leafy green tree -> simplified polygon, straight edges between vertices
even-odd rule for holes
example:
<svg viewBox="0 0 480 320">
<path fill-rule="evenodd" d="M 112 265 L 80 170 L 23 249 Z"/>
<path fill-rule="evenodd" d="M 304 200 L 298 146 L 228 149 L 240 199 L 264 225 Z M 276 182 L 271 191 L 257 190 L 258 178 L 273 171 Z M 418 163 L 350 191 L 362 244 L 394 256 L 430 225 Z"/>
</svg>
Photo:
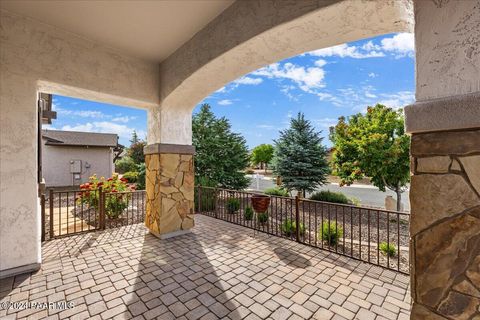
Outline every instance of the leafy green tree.
<svg viewBox="0 0 480 320">
<path fill-rule="evenodd" d="M 326 149 L 322 144 L 323 139 L 320 135 L 320 132 L 316 132 L 310 122 L 306 120 L 303 114 L 299 113 L 297 118 L 292 118 L 289 128 L 280 132 L 280 138 L 275 141 L 275 172 L 281 176 L 283 187 L 289 190 L 298 190 L 304 197 L 306 192 L 314 191 L 317 187 L 326 183 L 326 178 L 329 171 L 329 167 L 326 158 L 327 154 Z"/>
<path fill-rule="evenodd" d="M 264 168 L 266 173 L 267 169 L 268 163 L 272 161 L 274 153 L 274 148 L 272 145 L 268 144 L 263 144 L 256 146 L 252 151 L 251 158 L 252 164 L 256 165 L 260 164 L 262 168 Z"/>
<path fill-rule="evenodd" d="M 404 130 L 404 117 L 401 110 L 397 111 L 380 104 L 373 107 L 368 107 L 366 115 L 360 113 L 347 118 L 341 117 L 336 126 L 330 128 L 330 139 L 334 144 L 334 150 L 332 160 L 333 173 L 341 178 L 341 184 L 349 185 L 355 181 L 368 176 L 372 183 L 382 191 L 389 189 L 394 191 L 397 196 L 397 210 L 401 209 L 401 195 L 409 181 L 410 173 L 409 147 L 410 139 Z"/>
<path fill-rule="evenodd" d="M 197 180 L 203 178 L 214 182 L 220 187 L 232 189 L 242 189 L 248 186 L 249 181 L 245 176 L 243 170 L 249 165 L 249 155 L 245 139 L 239 134 L 232 132 L 230 122 L 225 118 L 216 118 L 208 104 L 203 104 L 199 112 L 193 116 L 192 126 L 193 136 L 193 144 L 196 149 L 195 162 L 195 173 Z"/>
</svg>

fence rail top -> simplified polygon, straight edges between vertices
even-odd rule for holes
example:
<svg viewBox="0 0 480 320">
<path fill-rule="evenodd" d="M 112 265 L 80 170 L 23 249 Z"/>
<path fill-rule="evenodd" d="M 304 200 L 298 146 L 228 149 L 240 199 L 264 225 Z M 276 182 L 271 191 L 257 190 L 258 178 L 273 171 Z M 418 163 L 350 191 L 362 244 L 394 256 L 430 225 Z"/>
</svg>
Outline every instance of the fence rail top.
<svg viewBox="0 0 480 320">
<path fill-rule="evenodd" d="M 365 207 L 353 205 L 345 204 L 330 202 L 314 200 L 303 198 L 299 198 L 299 201 L 303 202 L 307 202 L 323 204 L 327 205 L 344 207 L 361 210 L 366 210 L 377 211 L 387 213 L 391 213 L 397 215 L 410 216 L 410 213 L 398 211 L 389 210 L 377 208 Z M 197 185 L 196 188 L 207 189 L 215 191 L 221 191 L 241 193 L 245 194 L 254 195 L 265 195 L 265 193 L 259 192 L 255 192 L 239 190 L 228 189 L 212 187 Z M 297 197 L 287 197 L 272 195 L 267 195 L 272 198 L 288 199 L 293 201 Z"/>
</svg>

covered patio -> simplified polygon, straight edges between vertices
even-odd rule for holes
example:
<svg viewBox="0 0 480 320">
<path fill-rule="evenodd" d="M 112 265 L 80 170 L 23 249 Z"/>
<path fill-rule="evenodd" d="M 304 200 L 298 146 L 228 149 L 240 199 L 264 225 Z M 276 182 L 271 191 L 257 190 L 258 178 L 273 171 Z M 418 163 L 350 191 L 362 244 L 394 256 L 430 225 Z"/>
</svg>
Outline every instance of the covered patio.
<svg viewBox="0 0 480 320">
<path fill-rule="evenodd" d="M 68 301 L 74 305 L 64 310 L 45 309 L 1 310 L 0 317 L 14 318 L 18 317 L 62 319 L 69 317 L 79 319 L 219 319 L 409 319 L 410 310 L 409 276 L 401 274 L 287 240 L 260 234 L 253 238 L 253 230 L 201 215 L 196 215 L 196 226 L 191 233 L 162 241 L 147 232 L 146 228 L 141 224 L 54 240 L 44 243 L 42 250 L 44 261 L 39 271 L 1 280 L 2 303 L 31 301 L 42 302 Z"/>
</svg>

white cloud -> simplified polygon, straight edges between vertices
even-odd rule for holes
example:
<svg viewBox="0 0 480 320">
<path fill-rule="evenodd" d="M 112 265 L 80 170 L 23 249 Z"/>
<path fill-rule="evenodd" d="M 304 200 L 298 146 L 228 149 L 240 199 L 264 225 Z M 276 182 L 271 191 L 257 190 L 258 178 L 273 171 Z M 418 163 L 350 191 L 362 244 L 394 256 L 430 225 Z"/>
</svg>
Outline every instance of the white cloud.
<svg viewBox="0 0 480 320">
<path fill-rule="evenodd" d="M 285 79 L 293 81 L 302 90 L 306 92 L 311 92 L 312 89 L 321 88 L 325 86 L 324 81 L 325 73 L 323 69 L 319 67 L 310 67 L 306 68 L 302 66 L 298 66 L 289 62 L 282 65 L 278 63 L 275 63 L 251 73 L 257 76 L 264 76 L 268 78 Z"/>
<path fill-rule="evenodd" d="M 413 57 L 414 55 L 414 36 L 410 33 L 398 33 L 391 37 L 382 39 L 380 44 L 376 44 L 372 41 L 369 41 L 361 46 L 343 44 L 327 48 L 317 50 L 306 53 L 308 55 L 319 57 L 332 57 L 334 56 L 342 58 L 350 57 L 348 58 L 360 59 L 382 57 L 391 54 L 397 58 L 406 57 L 404 56 Z"/>
<path fill-rule="evenodd" d="M 374 78 L 378 77 L 378 74 L 374 73 L 375 72 L 371 72 L 367 75 L 369 76 L 367 77 Z"/>
<path fill-rule="evenodd" d="M 54 110 L 57 111 L 58 115 L 69 116 L 73 116 L 85 118 L 103 118 L 107 116 L 103 113 L 99 111 L 91 110 L 67 110 L 62 108 L 58 105 L 54 105 Z"/>
<path fill-rule="evenodd" d="M 365 96 L 368 98 L 376 98 L 377 96 L 376 95 L 371 93 L 367 91 L 366 93 L 365 91 Z"/>
<path fill-rule="evenodd" d="M 141 137 L 146 137 L 146 133 L 144 130 L 140 130 L 136 128 L 132 128 L 125 125 L 111 122 L 107 121 L 101 121 L 97 122 L 88 122 L 84 124 L 70 125 L 64 125 L 60 130 L 75 131 L 91 132 L 106 133 L 114 133 L 120 136 L 118 137 L 129 139 L 133 131 L 136 130 L 137 134 Z"/>
<path fill-rule="evenodd" d="M 410 33 L 400 33 L 395 35 L 391 38 L 386 38 L 381 40 L 382 48 L 385 51 L 394 53 L 397 58 L 408 56 L 413 58 L 414 50 L 414 35 Z"/>
<path fill-rule="evenodd" d="M 323 59 L 318 59 L 320 60 L 317 60 L 313 63 L 318 67 L 322 67 L 326 65 L 327 63 L 327 61 Z"/>
<path fill-rule="evenodd" d="M 231 105 L 233 103 L 232 100 L 226 99 L 222 100 L 221 99 L 218 103 L 219 105 L 223 105 L 223 106 L 227 105 Z"/>
<path fill-rule="evenodd" d="M 396 108 L 396 109 L 405 107 L 405 106 L 410 104 L 414 102 L 415 100 L 415 96 L 414 92 L 410 91 L 398 91 L 400 92 L 389 94 L 380 94 L 383 99 L 378 102 L 378 103 L 386 105 L 387 107 Z"/>
<path fill-rule="evenodd" d="M 376 50 L 369 49 L 369 50 L 359 47 L 355 46 L 351 46 L 347 44 L 342 44 L 335 46 L 321 49 L 309 52 L 307 54 L 312 56 L 323 57 L 328 57 L 337 56 L 343 58 L 348 57 L 358 59 L 370 58 L 375 57 L 382 57 L 386 55 L 384 53 Z"/>
<path fill-rule="evenodd" d="M 134 116 L 118 116 L 113 118 L 112 117 L 112 121 L 117 122 L 127 123 L 128 122 L 136 119 L 138 117 Z"/>
<path fill-rule="evenodd" d="M 257 85 L 263 82 L 263 79 L 259 78 L 254 78 L 246 76 L 245 76 L 233 81 L 233 82 L 237 84 L 252 85 Z"/>
<path fill-rule="evenodd" d="M 335 126 L 337 123 L 337 119 L 326 117 L 328 118 L 314 119 L 311 121 L 316 124 L 320 127 L 325 128 L 330 128 L 331 126 Z"/>
</svg>

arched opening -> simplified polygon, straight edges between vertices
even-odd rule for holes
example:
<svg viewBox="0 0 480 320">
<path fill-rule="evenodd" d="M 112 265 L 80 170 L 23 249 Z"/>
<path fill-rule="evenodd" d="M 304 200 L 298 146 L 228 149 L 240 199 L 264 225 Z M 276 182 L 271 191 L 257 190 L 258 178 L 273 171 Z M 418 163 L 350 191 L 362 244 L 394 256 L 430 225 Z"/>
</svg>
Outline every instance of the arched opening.
<svg viewBox="0 0 480 320">
<path fill-rule="evenodd" d="M 297 223 L 302 223 L 305 239 L 300 237 L 297 241 L 323 248 L 325 244 L 318 236 L 324 222 L 330 220 L 342 231 L 341 239 L 333 250 L 361 260 L 409 274 L 409 219 L 408 178 L 410 174 L 408 138 L 404 132 L 403 107 L 414 102 L 414 52 L 413 33 L 393 33 L 307 52 L 269 65 L 249 73 L 227 84 L 203 100 L 194 110 L 193 123 L 193 144 L 196 148 L 195 176 L 207 186 L 204 190 L 196 190 L 204 197 L 195 201 L 205 201 L 205 208 L 198 204 L 195 210 L 235 223 L 249 226 L 257 221 L 245 218 L 251 205 L 249 192 L 266 193 L 273 197 L 267 224 L 261 226 L 261 230 L 288 238 L 295 238 L 294 233 L 283 230 L 283 224 L 296 217 L 289 211 L 295 202 L 277 196 L 294 197 L 298 190 L 282 181 L 282 174 L 295 176 L 296 164 L 291 163 L 291 168 L 268 170 L 249 164 L 250 168 L 229 167 L 228 161 L 242 163 L 241 142 L 226 145 L 227 138 L 220 139 L 215 143 L 214 117 L 228 119 L 232 131 L 245 138 L 250 160 L 255 153 L 255 148 L 265 144 L 273 146 L 275 157 L 282 157 L 279 153 L 281 134 L 291 127 L 291 123 L 300 112 L 322 139 L 321 144 L 327 152 L 323 156 L 326 164 L 317 164 L 319 171 L 323 165 L 331 174 L 324 174 L 325 180 L 317 184 L 313 182 L 298 210 L 299 215 Z M 360 175 L 351 181 L 348 176 L 351 172 L 338 172 L 340 167 L 350 165 L 352 161 L 368 161 L 362 156 L 356 154 L 352 160 L 340 159 L 340 148 L 331 137 L 331 130 L 340 120 L 361 114 L 366 118 L 367 108 L 382 105 L 381 110 L 387 110 L 398 119 L 398 133 L 379 127 L 375 129 L 377 134 L 384 134 L 385 141 L 407 139 L 401 152 L 404 156 L 388 168 L 387 160 L 392 160 L 390 153 L 374 154 L 387 169 L 382 174 L 366 171 L 375 176 Z M 397 212 L 396 199 L 398 195 L 377 180 L 389 181 L 400 188 L 402 204 Z M 246 176 L 251 180 L 244 190 L 241 177 L 235 182 L 236 170 L 246 170 Z M 402 182 L 392 179 L 386 173 L 396 168 L 399 176 L 406 177 Z M 217 195 L 212 193 L 212 187 L 240 190 L 238 194 L 225 191 Z M 304 170 L 296 179 L 305 173 L 314 181 L 316 177 L 313 171 Z M 313 166 L 311 160 L 297 159 L 297 161 Z M 372 132 L 368 131 L 361 139 L 366 140 Z M 275 167 L 275 160 L 267 160 L 272 162 L 270 168 Z M 368 170 L 362 163 L 361 170 Z M 231 154 L 225 149 L 237 151 Z M 322 201 L 324 206 L 312 200 Z M 207 131 L 212 138 L 206 139 Z M 218 202 L 213 207 L 214 197 Z M 210 105 L 207 110 L 202 104 Z"/>
</svg>

